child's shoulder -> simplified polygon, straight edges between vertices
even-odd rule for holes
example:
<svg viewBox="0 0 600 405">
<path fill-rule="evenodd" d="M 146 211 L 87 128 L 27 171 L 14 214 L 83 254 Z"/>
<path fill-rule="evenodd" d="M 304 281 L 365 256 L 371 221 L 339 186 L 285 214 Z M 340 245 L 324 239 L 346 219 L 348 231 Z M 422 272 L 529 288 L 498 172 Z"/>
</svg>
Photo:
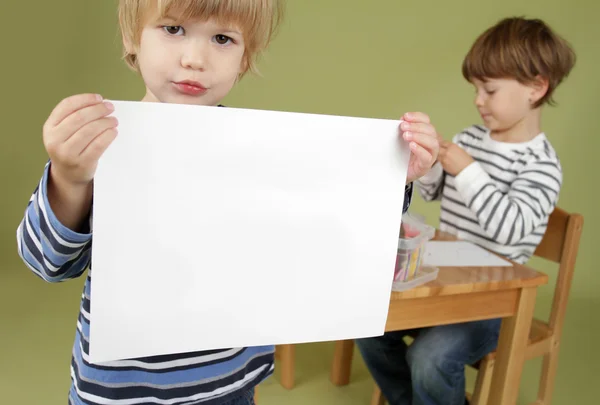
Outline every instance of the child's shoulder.
<svg viewBox="0 0 600 405">
<path fill-rule="evenodd" d="M 519 165 L 521 173 L 532 173 L 541 174 L 554 179 L 560 184 L 562 183 L 563 173 L 563 169 L 558 154 L 546 136 L 542 133 L 524 147 L 517 150 L 518 158 L 517 162 Z"/>
<path fill-rule="evenodd" d="M 560 167 L 560 160 L 556 151 L 549 140 L 544 133 L 540 133 L 536 138 L 519 149 L 519 151 L 522 155 L 523 159 L 531 163 L 552 163 Z"/>
</svg>

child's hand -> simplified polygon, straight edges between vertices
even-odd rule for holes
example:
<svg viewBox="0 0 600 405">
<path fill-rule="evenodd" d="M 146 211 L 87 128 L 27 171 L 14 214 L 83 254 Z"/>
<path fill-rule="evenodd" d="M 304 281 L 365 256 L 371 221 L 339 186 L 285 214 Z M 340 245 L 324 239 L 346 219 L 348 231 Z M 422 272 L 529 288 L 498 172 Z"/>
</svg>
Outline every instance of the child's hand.
<svg viewBox="0 0 600 405">
<path fill-rule="evenodd" d="M 431 168 L 437 159 L 439 151 L 439 145 L 438 136 L 435 129 L 431 123 L 429 117 L 423 113 L 416 112 L 414 113 L 407 113 L 402 117 L 403 121 L 401 128 L 404 139 L 410 143 L 411 152 L 407 177 L 407 183 L 413 182 L 427 173 Z"/>
<path fill-rule="evenodd" d="M 101 97 L 93 94 L 81 94 L 64 99 L 54 109 L 44 125 L 43 132 L 43 141 L 51 161 L 51 174 L 55 181 L 72 186 L 89 185 L 92 180 L 100 157 L 115 138 L 117 134 L 117 120 L 113 117 L 107 117 L 115 108 L 109 103 L 103 102 Z"/>
<path fill-rule="evenodd" d="M 464 150 L 454 143 L 445 141 L 442 140 L 438 159 L 445 171 L 449 174 L 453 176 L 457 175 L 474 161 L 472 157 Z"/>
</svg>

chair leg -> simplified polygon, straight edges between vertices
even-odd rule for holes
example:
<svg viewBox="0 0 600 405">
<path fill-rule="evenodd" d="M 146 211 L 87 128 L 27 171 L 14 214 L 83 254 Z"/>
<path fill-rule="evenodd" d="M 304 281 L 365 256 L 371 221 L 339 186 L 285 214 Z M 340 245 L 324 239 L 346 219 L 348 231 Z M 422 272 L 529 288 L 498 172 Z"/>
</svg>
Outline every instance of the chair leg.
<svg viewBox="0 0 600 405">
<path fill-rule="evenodd" d="M 490 393 L 492 377 L 494 364 L 494 360 L 490 360 L 487 356 L 480 362 L 480 365 L 474 390 L 471 401 L 471 405 L 487 405 Z"/>
<path fill-rule="evenodd" d="M 336 341 L 334 344 L 334 357 L 330 373 L 330 381 L 337 386 L 341 386 L 349 384 L 353 356 L 354 344 L 354 340 L 350 340 Z"/>
<path fill-rule="evenodd" d="M 281 366 L 281 385 L 288 390 L 294 388 L 295 378 L 295 346 L 292 344 L 286 344 L 278 346 L 279 351 L 280 351 L 279 355 Z"/>
<path fill-rule="evenodd" d="M 385 401 L 385 399 L 380 389 L 377 384 L 375 384 L 370 405 L 384 405 Z"/>
<path fill-rule="evenodd" d="M 538 399 L 537 403 L 544 405 L 550 405 L 554 387 L 554 383 L 558 366 L 558 360 L 559 348 L 557 344 L 554 344 L 549 354 L 544 355 L 542 366 L 542 371 L 538 394 Z"/>
</svg>

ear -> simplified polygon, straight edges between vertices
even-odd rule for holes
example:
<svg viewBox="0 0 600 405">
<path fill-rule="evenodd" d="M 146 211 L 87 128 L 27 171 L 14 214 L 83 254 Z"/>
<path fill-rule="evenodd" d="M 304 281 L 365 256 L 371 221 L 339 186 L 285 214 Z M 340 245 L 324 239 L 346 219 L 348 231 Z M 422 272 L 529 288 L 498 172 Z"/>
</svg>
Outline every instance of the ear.
<svg viewBox="0 0 600 405">
<path fill-rule="evenodd" d="M 547 91 L 548 91 L 549 83 L 548 79 L 544 78 L 538 75 L 535 80 L 529 85 L 530 89 L 530 101 L 532 105 L 538 102 L 542 98 L 546 95 Z"/>
<path fill-rule="evenodd" d="M 135 54 L 135 48 L 133 45 L 133 44 L 129 38 L 127 38 L 123 33 L 122 36 L 122 40 L 125 52 L 128 54 Z"/>
<path fill-rule="evenodd" d="M 238 74 L 240 76 L 242 76 L 246 74 L 249 68 L 249 58 L 246 51 L 245 53 L 244 51 L 244 55 L 243 55 Z"/>
</svg>

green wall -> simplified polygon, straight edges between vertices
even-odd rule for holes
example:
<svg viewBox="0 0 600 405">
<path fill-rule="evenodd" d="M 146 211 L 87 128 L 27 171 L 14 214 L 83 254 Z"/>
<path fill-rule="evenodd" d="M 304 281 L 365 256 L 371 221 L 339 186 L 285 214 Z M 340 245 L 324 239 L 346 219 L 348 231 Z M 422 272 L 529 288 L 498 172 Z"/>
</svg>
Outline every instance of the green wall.
<svg viewBox="0 0 600 405">
<path fill-rule="evenodd" d="M 591 345 L 599 340 L 600 281 L 594 265 L 597 255 L 593 235 L 600 219 L 592 193 L 595 174 L 584 166 L 597 163 L 600 129 L 597 113 L 600 82 L 596 73 L 600 60 L 598 47 L 600 3 L 590 0 L 571 1 L 547 0 L 489 2 L 470 0 L 456 2 L 383 0 L 371 1 L 291 0 L 287 7 L 287 16 L 279 36 L 261 62 L 262 78 L 246 77 L 225 101 L 228 105 L 252 108 L 389 118 L 396 118 L 406 111 L 427 111 L 446 140 L 467 125 L 478 122 L 471 88 L 460 75 L 461 60 L 478 33 L 505 16 L 521 15 L 542 17 L 573 44 L 579 58 L 574 71 L 556 93 L 559 106 L 545 110 L 542 126 L 563 160 L 564 184 L 559 205 L 567 210 L 581 212 L 585 217 L 585 228 L 570 301 L 554 403 L 593 404 L 591 378 L 600 376 L 598 349 Z M 143 84 L 120 60 L 120 41 L 116 21 L 116 1 L 84 2 L 77 0 L 58 0 L 51 2 L 0 2 L 5 29 L 1 37 L 2 105 L 2 135 L 0 139 L 0 176 L 2 192 L 0 215 L 0 381 L 3 401 L 26 404 L 63 403 L 68 381 L 68 363 L 81 290 L 81 280 L 53 286 L 42 283 L 28 272 L 16 254 L 15 232 L 31 192 L 39 179 L 46 157 L 41 140 L 41 128 L 50 111 L 61 98 L 80 92 L 101 92 L 106 98 L 136 100 L 143 96 Z M 522 402 L 533 399 L 540 363 L 533 361 L 526 366 L 521 392 Z M 426 204 L 417 198 L 411 210 L 424 214 L 430 223 L 437 225 L 438 203 Z M 541 289 L 536 313 L 542 317 L 548 312 L 552 289 Z M 548 272 L 553 280 L 555 268 L 533 259 L 531 265 Z"/>
</svg>

